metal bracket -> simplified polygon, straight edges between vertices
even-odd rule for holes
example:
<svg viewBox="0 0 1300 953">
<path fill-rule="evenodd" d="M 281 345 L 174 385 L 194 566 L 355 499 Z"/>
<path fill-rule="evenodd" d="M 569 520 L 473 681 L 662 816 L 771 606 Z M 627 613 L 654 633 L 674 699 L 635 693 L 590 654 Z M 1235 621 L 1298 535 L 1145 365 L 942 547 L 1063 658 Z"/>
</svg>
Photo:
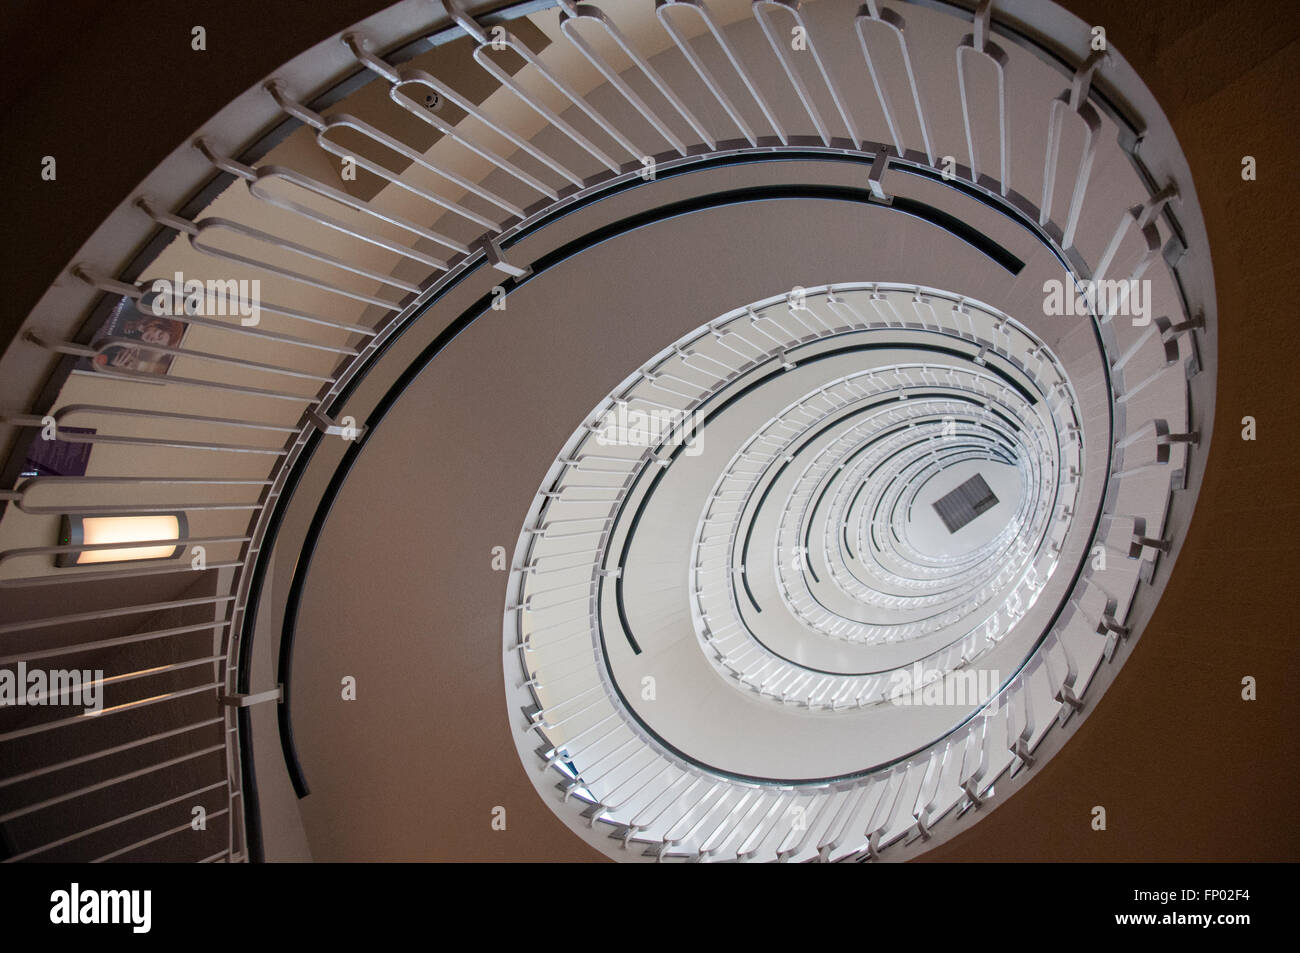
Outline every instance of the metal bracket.
<svg viewBox="0 0 1300 953">
<path fill-rule="evenodd" d="M 868 172 L 868 181 L 872 194 L 871 199 L 875 202 L 886 205 L 892 205 L 893 197 L 884 190 L 882 184 L 883 177 L 887 169 L 889 154 L 889 146 L 881 146 L 874 158 Z"/>
<path fill-rule="evenodd" d="M 1130 633 L 1130 628 L 1117 621 L 1114 615 L 1117 608 L 1117 601 L 1109 598 L 1096 627 L 1096 633 L 1106 636 L 1106 643 L 1103 649 L 1104 657 L 1108 662 L 1112 660 L 1115 651 L 1121 638 L 1127 638 Z"/>
<path fill-rule="evenodd" d="M 1058 725 L 1064 726 L 1072 714 L 1082 710 L 1084 703 L 1075 693 L 1072 684 L 1062 683 L 1054 698 L 1063 705 L 1058 716 Z"/>
<path fill-rule="evenodd" d="M 1168 464 L 1170 457 L 1170 445 L 1177 443 L 1185 443 L 1194 446 L 1199 445 L 1199 431 L 1194 430 L 1186 433 L 1170 433 L 1167 421 L 1160 419 L 1155 419 L 1153 425 L 1157 439 L 1157 463 Z"/>
<path fill-rule="evenodd" d="M 357 424 L 345 426 L 320 412 L 318 408 L 310 407 L 306 413 L 309 421 L 323 433 L 330 436 L 340 436 L 353 441 L 358 440 L 367 432 L 368 426 L 364 424 Z"/>
<path fill-rule="evenodd" d="M 242 708 L 273 701 L 279 703 L 283 701 L 283 684 L 279 684 L 275 689 L 254 693 L 239 693 L 231 695 L 224 695 L 220 697 L 220 703 L 227 707 Z"/>
<path fill-rule="evenodd" d="M 461 3 L 456 0 L 439 0 L 450 19 L 459 26 L 480 45 L 489 43 L 489 38 L 485 30 L 462 8 Z"/>
<path fill-rule="evenodd" d="M 1185 372 L 1188 380 L 1195 376 L 1202 370 L 1197 331 L 1204 331 L 1205 323 L 1203 314 L 1197 314 L 1187 320 L 1174 325 L 1167 317 L 1156 317 L 1155 322 L 1160 332 L 1165 351 L 1166 364 L 1173 364 L 1178 360 L 1180 351 L 1177 339 L 1184 334 L 1191 333 L 1188 339 L 1190 354 L 1185 362 Z"/>
<path fill-rule="evenodd" d="M 1139 559 L 1144 548 L 1154 549 L 1165 555 L 1169 554 L 1171 547 L 1169 541 L 1146 536 L 1146 518 L 1134 518 L 1134 531 L 1129 550 L 1129 559 Z"/>
<path fill-rule="evenodd" d="M 1179 198 L 1179 191 L 1176 184 L 1170 181 L 1154 195 L 1143 204 L 1135 215 L 1136 225 L 1139 231 L 1143 230 L 1149 225 L 1153 223 L 1169 202 Z"/>
<path fill-rule="evenodd" d="M 101 275 L 83 263 L 77 263 L 71 267 L 71 273 L 82 282 L 96 288 L 102 292 L 110 294 L 116 294 L 135 299 L 139 299 L 144 291 L 136 285 L 105 277 Z"/>
<path fill-rule="evenodd" d="M 283 83 L 278 79 L 271 79 L 263 87 L 283 112 L 316 130 L 323 130 L 325 126 L 325 120 L 322 116 L 298 102 L 290 96 Z"/>
<path fill-rule="evenodd" d="M 516 279 L 525 277 L 533 272 L 530 266 L 520 267 L 505 261 L 500 248 L 494 240 L 487 238 L 482 238 L 472 244 L 470 248 L 483 251 L 486 259 L 492 267 Z"/>
<path fill-rule="evenodd" d="M 26 328 L 21 335 L 23 340 L 49 351 L 57 353 L 67 354 L 72 356 L 93 358 L 98 352 L 92 347 L 64 342 L 54 342 L 48 341 L 34 330 Z"/>
</svg>

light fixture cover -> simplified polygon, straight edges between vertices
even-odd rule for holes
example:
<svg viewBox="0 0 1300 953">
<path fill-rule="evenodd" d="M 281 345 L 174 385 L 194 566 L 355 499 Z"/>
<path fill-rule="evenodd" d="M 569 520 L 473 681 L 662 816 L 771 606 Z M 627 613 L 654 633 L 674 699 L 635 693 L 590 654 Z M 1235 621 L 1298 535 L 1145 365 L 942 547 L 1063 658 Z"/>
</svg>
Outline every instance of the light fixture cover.
<svg viewBox="0 0 1300 953">
<path fill-rule="evenodd" d="M 184 547 L 177 542 L 188 534 L 187 519 L 182 511 L 123 516 L 63 515 L 60 536 L 60 545 L 85 546 L 122 543 L 123 547 L 60 553 L 56 562 L 59 567 L 100 563 L 175 558 L 180 555 Z M 157 543 L 151 546 L 132 545 L 141 543 Z"/>
</svg>

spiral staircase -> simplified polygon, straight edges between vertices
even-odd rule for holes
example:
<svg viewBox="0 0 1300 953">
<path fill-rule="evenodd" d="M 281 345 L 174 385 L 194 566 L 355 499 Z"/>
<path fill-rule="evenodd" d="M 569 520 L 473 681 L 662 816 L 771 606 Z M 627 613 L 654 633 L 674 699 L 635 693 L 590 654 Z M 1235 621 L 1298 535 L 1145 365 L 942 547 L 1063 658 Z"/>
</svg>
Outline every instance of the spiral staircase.
<svg viewBox="0 0 1300 953">
<path fill-rule="evenodd" d="M 35 308 L 3 357 L 5 474 L 0 522 L 0 664 L 103 671 L 103 712 L 48 705 L 0 710 L 0 828 L 6 860 L 261 860 L 261 787 L 282 776 L 305 796 L 313 766 L 298 744 L 326 690 L 303 686 L 301 659 L 329 615 L 364 628 L 321 566 L 373 560 L 386 542 L 411 557 L 384 566 L 400 585 L 431 590 L 409 632 L 414 662 L 435 656 L 437 633 L 469 628 L 502 660 L 505 697 L 473 698 L 477 718 L 500 717 L 539 796 L 574 834 L 614 859 L 715 861 L 906 860 L 968 828 L 1058 751 L 1106 691 L 1159 601 L 1193 512 L 1214 413 L 1216 300 L 1205 226 L 1174 131 L 1132 67 L 1081 21 L 1048 2 L 681 0 L 454 5 L 404 0 L 292 61 L 211 120 L 103 223 Z M 192 306 L 183 342 L 149 345 L 168 360 L 163 372 L 94 363 L 130 341 L 98 332 L 111 317 L 157 314 L 159 281 L 178 276 L 260 289 L 256 322 Z M 61 517 L 184 514 L 159 559 L 121 559 L 123 544 L 62 540 Z M 48 438 L 93 448 L 85 474 L 23 476 L 34 446 Z M 1052 313 L 1047 290 L 1110 281 L 1142 290 L 1072 314 Z M 941 503 L 977 486 L 980 509 L 955 528 L 940 521 Z M 107 551 L 116 561 L 65 565 Z"/>
</svg>

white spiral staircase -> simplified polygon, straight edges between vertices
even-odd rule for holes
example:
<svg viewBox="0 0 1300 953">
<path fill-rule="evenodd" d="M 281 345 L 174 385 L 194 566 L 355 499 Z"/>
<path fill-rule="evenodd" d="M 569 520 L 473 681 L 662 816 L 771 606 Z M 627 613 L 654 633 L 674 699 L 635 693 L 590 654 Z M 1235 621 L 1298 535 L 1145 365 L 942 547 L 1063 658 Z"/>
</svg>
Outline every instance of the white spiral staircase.
<svg viewBox="0 0 1300 953">
<path fill-rule="evenodd" d="M 560 426 L 572 435 L 547 459 L 511 458 L 510 447 L 458 449 L 484 466 L 515 466 L 536 489 L 508 566 L 502 635 L 506 707 L 474 716 L 508 718 L 535 788 L 579 837 L 620 860 L 903 860 L 961 831 L 1058 750 L 1104 692 L 1157 603 L 1195 504 L 1214 403 L 1215 299 L 1208 244 L 1185 160 L 1161 111 L 1119 52 L 1094 50 L 1090 27 L 1049 3 L 678 0 L 455 6 L 405 0 L 297 59 L 220 114 L 172 156 L 92 236 L 4 354 L 6 470 L 0 533 L 0 663 L 104 670 L 104 712 L 0 708 L 0 823 L 8 859 L 244 861 L 260 855 L 251 743 L 284 746 L 290 775 L 306 791 L 291 732 L 293 625 L 316 538 L 352 465 L 421 370 L 437 374 L 452 342 L 473 327 L 500 336 L 495 359 L 467 368 L 489 401 L 547 401 L 547 381 L 589 377 L 605 399 Z M 260 283 L 260 319 L 188 313 L 184 344 L 152 346 L 171 360 L 165 373 L 85 366 L 124 340 L 95 334 L 108 314 L 153 313 L 155 281 L 175 276 Z M 122 515 L 182 511 L 177 559 L 59 567 L 59 557 L 98 550 L 56 539 L 63 514 Z M 1075 317 L 1047 313 L 1046 286 L 1100 280 L 1145 281 L 1149 323 L 1115 306 Z M 85 475 L 19 477 L 25 455 L 52 423 L 61 440 L 94 446 Z M 997 505 L 949 535 L 931 504 L 975 473 L 991 482 Z M 527 355 L 500 312 L 555 323 L 553 351 Z M 264 597 L 269 557 L 305 552 L 286 601 Z M 629 433 L 629 419 L 671 421 L 666 430 Z M 272 672 L 254 665 L 253 643 L 278 660 Z M 988 691 L 953 701 L 950 689 L 983 683 Z M 266 703 L 277 709 L 278 726 L 252 717 Z M 596 286 L 627 297 L 581 301 Z"/>
</svg>

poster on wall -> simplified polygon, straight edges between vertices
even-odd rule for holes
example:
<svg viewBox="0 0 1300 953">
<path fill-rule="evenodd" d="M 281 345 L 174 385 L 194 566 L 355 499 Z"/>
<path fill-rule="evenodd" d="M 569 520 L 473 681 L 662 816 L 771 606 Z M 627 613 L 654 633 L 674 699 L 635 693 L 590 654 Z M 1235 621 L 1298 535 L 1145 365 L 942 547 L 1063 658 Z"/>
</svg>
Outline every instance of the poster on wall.
<svg viewBox="0 0 1300 953">
<path fill-rule="evenodd" d="M 107 339 L 115 339 L 115 343 L 108 345 L 93 357 L 85 359 L 79 366 L 83 368 L 100 371 L 112 371 L 119 370 L 160 376 L 168 373 L 175 355 L 148 347 L 152 345 L 170 348 L 179 348 L 189 325 L 185 322 L 170 317 L 139 313 L 132 299 L 122 298 L 92 338 L 91 347 L 97 347 Z"/>
<path fill-rule="evenodd" d="M 95 428 L 59 427 L 54 439 L 44 439 L 39 436 L 31 442 L 20 478 L 52 476 L 77 477 L 86 475 L 93 443 L 67 440 L 62 435 L 92 435 L 96 433 Z"/>
</svg>

